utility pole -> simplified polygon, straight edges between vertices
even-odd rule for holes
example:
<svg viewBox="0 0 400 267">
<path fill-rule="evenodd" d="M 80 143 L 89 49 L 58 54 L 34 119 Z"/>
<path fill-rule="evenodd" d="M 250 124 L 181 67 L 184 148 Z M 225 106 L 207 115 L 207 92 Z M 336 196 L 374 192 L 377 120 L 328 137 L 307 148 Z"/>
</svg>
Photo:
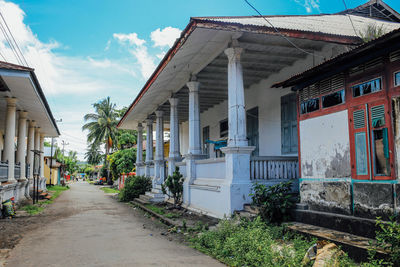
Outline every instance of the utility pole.
<svg viewBox="0 0 400 267">
<path fill-rule="evenodd" d="M 69 143 L 65 142 L 66 141 L 62 140 L 62 154 L 63 158 L 62 159 L 63 169 L 63 173 L 62 174 L 64 180 L 65 167 L 64 162 L 64 150 L 66 145 L 69 145 Z M 65 184 L 65 179 L 64 182 Z"/>
<path fill-rule="evenodd" d="M 49 183 L 51 187 L 52 184 L 52 175 L 53 159 L 53 149 L 54 143 L 54 139 L 52 136 L 51 141 L 51 148 L 50 163 L 50 176 Z"/>
</svg>

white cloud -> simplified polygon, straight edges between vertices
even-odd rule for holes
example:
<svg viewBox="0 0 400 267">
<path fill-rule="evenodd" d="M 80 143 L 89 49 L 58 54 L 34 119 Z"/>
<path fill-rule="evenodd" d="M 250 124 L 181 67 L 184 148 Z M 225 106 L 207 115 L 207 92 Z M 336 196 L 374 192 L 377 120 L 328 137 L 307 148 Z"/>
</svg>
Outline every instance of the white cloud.
<svg viewBox="0 0 400 267">
<path fill-rule="evenodd" d="M 293 0 L 297 3 L 305 8 L 307 13 L 311 13 L 314 9 L 315 10 L 319 12 L 320 12 L 320 7 L 319 0 Z"/>
<path fill-rule="evenodd" d="M 123 33 L 114 33 L 113 36 L 116 39 L 121 42 L 129 42 L 129 44 L 138 46 L 142 46 L 144 45 L 146 41 L 142 39 L 138 38 L 138 37 L 137 33 L 121 34 Z"/>
<path fill-rule="evenodd" d="M 181 32 L 181 30 L 177 28 L 169 27 L 167 27 L 161 30 L 160 28 L 159 28 L 154 31 L 150 34 L 151 39 L 154 43 L 154 47 L 172 47 L 175 41 L 179 36 Z"/>
</svg>

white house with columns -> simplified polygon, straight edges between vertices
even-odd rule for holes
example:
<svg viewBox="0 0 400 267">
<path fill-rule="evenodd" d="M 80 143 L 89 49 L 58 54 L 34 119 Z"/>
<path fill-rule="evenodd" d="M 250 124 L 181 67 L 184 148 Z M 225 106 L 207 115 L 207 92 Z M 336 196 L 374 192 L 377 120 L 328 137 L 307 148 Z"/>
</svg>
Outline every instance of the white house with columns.
<svg viewBox="0 0 400 267">
<path fill-rule="evenodd" d="M 137 129 L 138 136 L 137 174 L 153 177 L 153 191 L 146 193 L 146 200 L 157 201 L 165 200 L 159 188 L 167 174 L 171 175 L 177 165 L 184 178 L 184 204 L 187 208 L 200 211 L 216 217 L 229 215 L 251 201 L 249 195 L 254 182 L 273 184 L 291 179 L 298 180 L 298 141 L 296 96 L 288 89 L 274 89 L 272 85 L 320 63 L 361 43 L 352 25 L 361 32 L 372 24 L 382 25 L 385 30 L 390 31 L 399 28 L 399 22 L 389 16 L 377 18 L 373 12 L 359 12 L 355 9 L 336 14 L 304 16 L 267 16 L 268 23 L 263 17 L 211 17 L 191 18 L 189 23 L 146 83 L 117 126 L 122 129 Z M 164 144 L 163 139 L 165 130 L 170 134 L 169 158 L 164 158 Z M 146 125 L 147 148 L 145 161 L 142 156 L 143 125 Z M 153 126 L 154 122 L 156 139 L 155 157 L 153 157 Z M 379 5 L 380 1 L 370 1 L 370 6 Z"/>
<path fill-rule="evenodd" d="M 33 69 L 26 67 L 4 62 L 0 62 L 0 206 L 3 201 L 14 197 L 17 202 L 25 198 L 30 198 L 30 191 L 32 187 L 32 181 L 34 173 L 34 154 L 33 150 L 44 151 L 44 137 L 56 137 L 60 134 L 48 104 Z M 46 179 L 44 176 L 44 168 L 40 168 L 39 179 L 39 189 L 46 190 Z M 44 154 L 40 153 L 40 166 L 44 166 Z"/>
</svg>

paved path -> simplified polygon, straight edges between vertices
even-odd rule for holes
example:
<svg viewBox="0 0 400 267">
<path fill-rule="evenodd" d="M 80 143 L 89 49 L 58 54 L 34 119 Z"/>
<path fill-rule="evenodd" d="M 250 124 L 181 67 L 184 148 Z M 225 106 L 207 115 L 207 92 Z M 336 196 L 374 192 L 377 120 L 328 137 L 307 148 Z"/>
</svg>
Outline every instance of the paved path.
<svg viewBox="0 0 400 267">
<path fill-rule="evenodd" d="M 71 185 L 71 190 L 65 191 L 48 209 L 64 209 L 72 214 L 68 217 L 55 221 L 25 235 L 21 241 L 11 253 L 6 266 L 123 266 L 222 266 L 219 262 L 193 249 L 174 241 L 170 241 L 164 236 L 160 234 L 163 230 L 158 227 L 154 227 L 154 223 L 149 218 L 145 218 L 141 212 L 135 211 L 132 207 L 117 202 L 105 194 L 95 186 L 83 182 L 79 182 Z"/>
</svg>

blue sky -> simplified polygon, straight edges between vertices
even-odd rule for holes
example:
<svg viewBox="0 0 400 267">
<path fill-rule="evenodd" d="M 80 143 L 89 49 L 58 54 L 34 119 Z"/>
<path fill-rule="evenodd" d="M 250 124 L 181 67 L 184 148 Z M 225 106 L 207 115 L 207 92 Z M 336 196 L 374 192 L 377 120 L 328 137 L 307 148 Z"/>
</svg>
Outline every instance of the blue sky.
<svg viewBox="0 0 400 267">
<path fill-rule="evenodd" d="M 64 139 L 71 144 L 66 148 L 76 150 L 82 160 L 86 147 L 86 138 L 81 129 L 84 114 L 91 111 L 91 104 L 108 95 L 120 107 L 130 104 L 164 54 L 189 21 L 190 17 L 205 16 L 256 15 L 254 11 L 242 0 L 150 0 L 146 1 L 128 0 L 71 0 L 65 1 L 43 0 L 24 0 L 6 1 L 0 0 L 0 8 L 23 51 L 30 65 L 34 67 L 56 118 L 62 118 L 63 122 L 58 124 L 63 134 L 57 141 Z M 344 6 L 341 0 L 331 1 L 325 0 L 281 0 L 277 1 L 257 0 L 249 0 L 264 15 L 334 13 L 343 10 Z M 384 1 L 396 10 L 400 10 L 400 0 Z M 350 9 L 366 2 L 347 0 L 346 4 Z M 8 61 L 15 62 L 13 55 L 2 50 Z M 0 49 L 5 48 L 0 42 Z"/>
</svg>

